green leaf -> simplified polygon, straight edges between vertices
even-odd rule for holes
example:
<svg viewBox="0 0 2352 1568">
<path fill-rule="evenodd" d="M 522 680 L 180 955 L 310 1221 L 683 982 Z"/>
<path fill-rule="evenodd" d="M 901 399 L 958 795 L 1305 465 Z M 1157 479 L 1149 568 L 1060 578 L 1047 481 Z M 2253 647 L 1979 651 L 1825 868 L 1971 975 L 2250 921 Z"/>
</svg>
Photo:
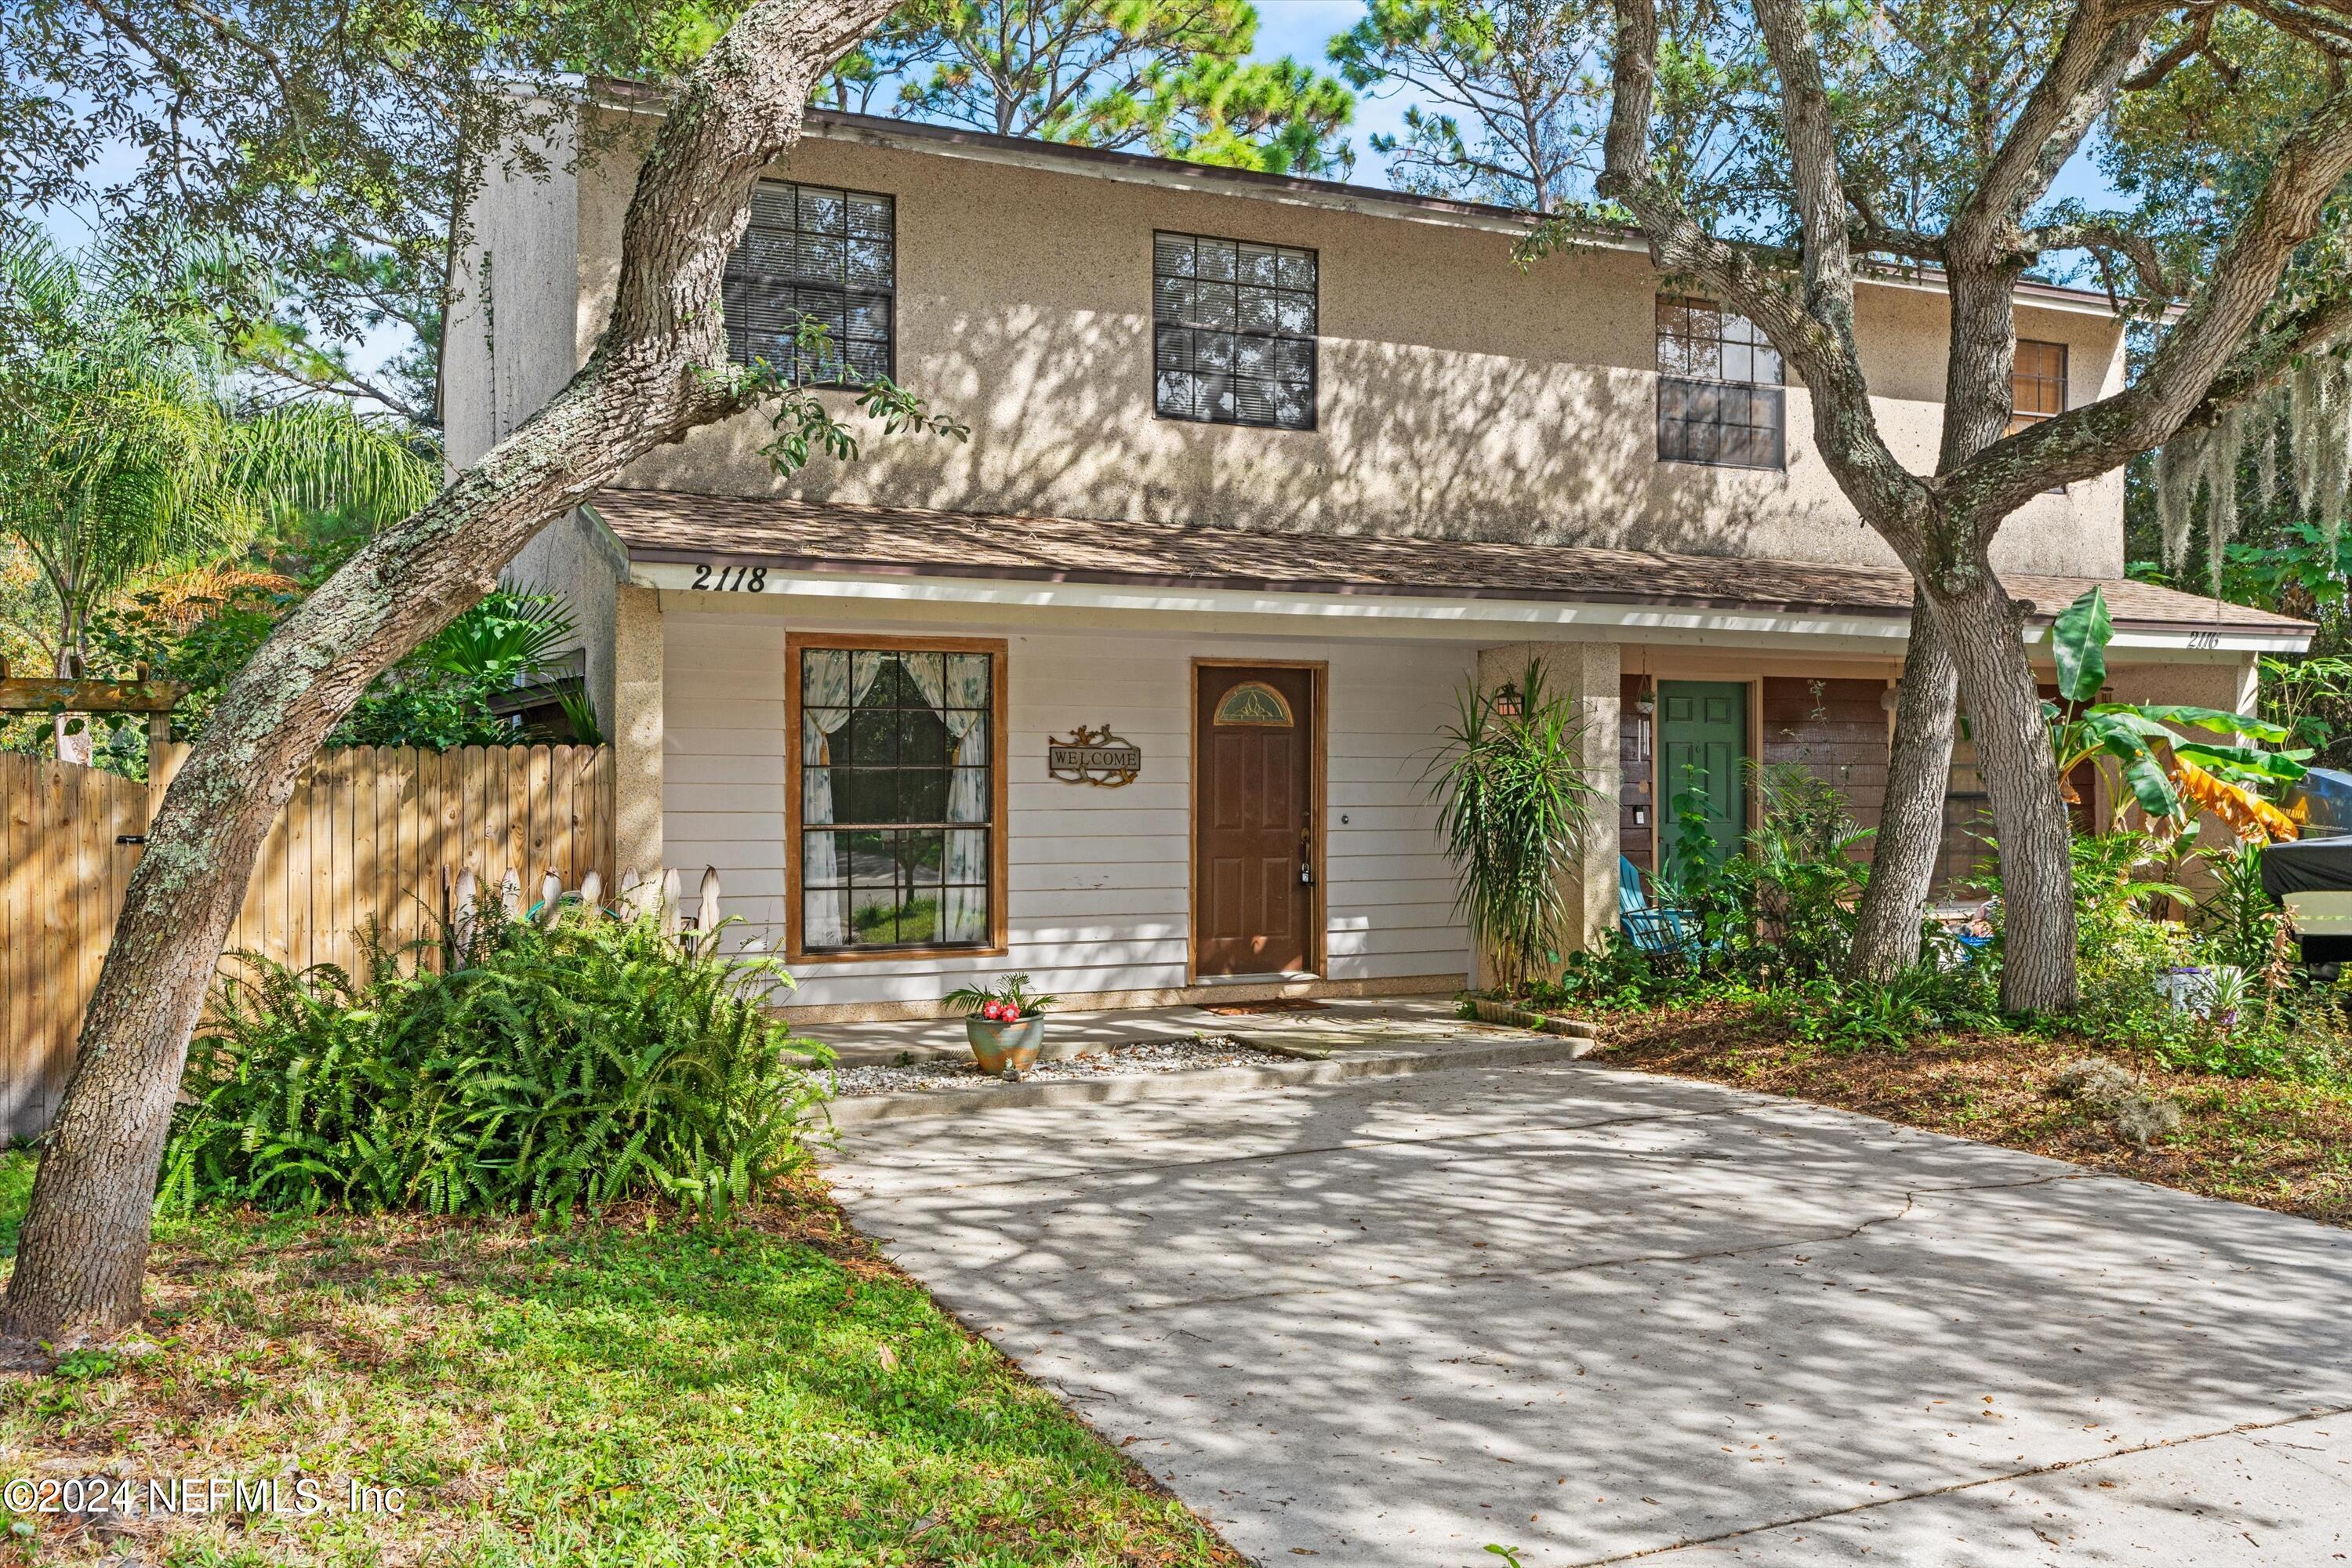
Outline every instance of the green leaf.
<svg viewBox="0 0 2352 1568">
<path fill-rule="evenodd" d="M 2094 700 L 2105 679 L 2105 649 L 2112 636 L 2112 621 L 2101 590 L 2094 585 L 2059 615 L 2053 628 L 2053 645 L 2061 692 L 2070 701 L 2080 703 Z"/>
<path fill-rule="evenodd" d="M 2080 728 L 2094 748 L 2126 761 L 2151 753 L 2150 741 L 2172 741 L 2173 733 L 2162 725 L 2142 720 L 2130 712 L 2103 712 L 2094 709 L 2080 721 Z"/>
<path fill-rule="evenodd" d="M 2098 710 L 2128 710 L 2151 720 L 2172 725 L 2186 725 L 2224 734 L 2242 734 L 2271 743 L 2284 742 L 2292 737 L 2288 727 L 2251 715 L 2190 705 L 2138 704 L 2135 705 L 2103 705 Z"/>
<path fill-rule="evenodd" d="M 2179 802 L 2170 782 L 2152 755 L 2144 752 L 2125 763 L 2122 770 L 2124 778 L 2141 807 L 2152 816 L 2168 818 L 2179 813 Z"/>
<path fill-rule="evenodd" d="M 2314 754 L 2306 749 L 2294 752 L 2266 752 L 2255 747 L 2217 745 L 2206 742 L 2183 740 L 2174 742 L 2175 752 L 2223 778 L 2243 783 L 2246 779 L 2263 779 L 2290 782 L 2303 778 L 2309 771 L 2304 760 Z"/>
</svg>

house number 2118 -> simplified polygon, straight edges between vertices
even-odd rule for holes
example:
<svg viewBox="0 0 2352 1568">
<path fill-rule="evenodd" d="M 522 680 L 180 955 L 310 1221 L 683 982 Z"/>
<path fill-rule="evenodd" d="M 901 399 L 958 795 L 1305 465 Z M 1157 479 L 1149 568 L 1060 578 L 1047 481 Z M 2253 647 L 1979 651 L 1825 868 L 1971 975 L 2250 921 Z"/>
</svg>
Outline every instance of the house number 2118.
<svg viewBox="0 0 2352 1568">
<path fill-rule="evenodd" d="M 766 568 L 762 566 L 714 567 L 707 563 L 696 565 L 694 579 L 690 586 L 692 590 L 763 592 Z"/>
</svg>

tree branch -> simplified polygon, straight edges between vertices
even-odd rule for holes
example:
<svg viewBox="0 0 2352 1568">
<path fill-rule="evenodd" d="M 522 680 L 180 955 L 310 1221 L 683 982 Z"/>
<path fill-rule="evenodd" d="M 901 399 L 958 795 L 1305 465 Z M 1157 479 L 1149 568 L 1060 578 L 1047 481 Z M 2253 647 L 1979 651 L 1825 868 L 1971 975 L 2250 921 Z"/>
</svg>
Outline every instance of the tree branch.
<svg viewBox="0 0 2352 1568">
<path fill-rule="evenodd" d="M 2147 235 L 2127 227 L 2129 219 L 2118 216 L 2093 216 L 2064 220 L 2021 231 L 2018 237 L 2020 253 L 2031 258 L 2053 251 L 2081 249 L 2118 255 L 2128 262 L 2147 300 L 2160 302 L 2178 298 L 2182 289 L 2164 268 L 2161 253 Z"/>
<path fill-rule="evenodd" d="M 2268 312 L 2279 311 L 2281 281 L 2296 249 L 2318 232 L 2324 205 L 2352 169 L 2352 90 L 2338 89 L 2284 141 L 2267 180 L 2212 269 L 2211 277 L 2137 381 L 2124 392 L 2036 423 L 1978 453 L 1947 475 L 1953 499 L 1980 515 L 2000 517 L 2053 485 L 2092 477 L 2164 443 L 2185 425 L 2230 374 L 2260 377 L 2277 373 L 2261 363 L 2280 353 L 2281 341 L 2305 342 L 2312 323 L 2335 321 L 2339 293 L 2331 291 L 2318 306 L 2288 312 L 2281 328 L 2257 341 L 2272 346 L 2248 362 L 2244 341 Z"/>
<path fill-rule="evenodd" d="M 2046 195 L 2050 184 L 2110 103 L 2154 24 L 2155 12 L 2128 13 L 2126 0 L 2076 0 L 2051 64 L 2035 84 L 1979 181 L 1946 227 L 1944 253 L 1952 320 L 1937 470 L 1947 475 L 2000 442 L 2011 418 L 2016 331 L 2013 296 L 2015 282 L 2036 253 L 2026 248 L 2019 233 L 2025 213 Z M 1988 531 L 2005 514 L 1964 512 Z"/>
<path fill-rule="evenodd" d="M 2129 15 L 2113 0 L 2077 0 L 2053 59 L 2034 88 L 1969 198 L 1948 228 L 1955 255 L 1993 257 L 2001 236 L 2046 195 L 2051 183 L 2110 102 L 2130 66 L 2138 57 L 2158 15 L 2151 8 Z"/>
<path fill-rule="evenodd" d="M 2126 76 L 2120 84 L 2123 90 L 2141 93 L 2157 88 L 2176 70 L 2208 49 L 2214 19 L 2219 13 L 2219 5 L 2206 4 L 2194 10 L 2189 31 L 2141 69 Z"/>
<path fill-rule="evenodd" d="M 2352 339 L 2352 288 L 2348 288 L 2289 315 L 2235 355 L 2209 386 L 2205 395 L 2173 434 L 2212 426 L 2228 412 L 2275 386 L 2299 359 Z"/>
<path fill-rule="evenodd" d="M 1648 145 L 1660 36 L 1654 0 L 1614 0 L 1618 32 L 1612 59 L 1612 102 L 1598 194 L 1625 205 L 1647 237 L 1654 264 L 1667 272 L 1690 274 L 1758 326 L 1801 377 L 1813 401 L 1817 447 L 1851 500 L 1873 519 L 1910 520 L 1914 536 L 1925 513 L 1926 488 L 1892 455 L 1878 426 L 1852 334 L 1853 275 L 1846 200 L 1835 166 L 1833 124 L 1799 0 L 1765 0 L 1758 7 L 1782 76 L 1783 103 L 1792 151 L 1811 174 L 1799 175 L 1804 298 L 1801 303 L 1763 265 L 1757 251 L 1708 234 L 1654 171 Z"/>
</svg>

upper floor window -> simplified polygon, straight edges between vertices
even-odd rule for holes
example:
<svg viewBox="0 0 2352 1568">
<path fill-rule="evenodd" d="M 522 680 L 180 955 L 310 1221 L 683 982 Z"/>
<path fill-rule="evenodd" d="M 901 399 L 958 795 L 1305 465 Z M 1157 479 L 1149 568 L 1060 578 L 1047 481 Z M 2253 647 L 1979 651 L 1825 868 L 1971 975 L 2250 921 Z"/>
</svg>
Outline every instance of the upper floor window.
<svg viewBox="0 0 2352 1568">
<path fill-rule="evenodd" d="M 1160 231 L 1153 239 L 1154 391 L 1156 413 L 1169 418 L 1305 430 L 1315 427 L 1318 258 L 1312 250 Z"/>
<path fill-rule="evenodd" d="M 1657 447 L 1660 460 L 1769 468 L 1782 468 L 1785 458 L 1783 368 L 1780 354 L 1752 322 L 1705 300 L 1663 295 L 1656 300 L 1656 350 L 1658 369 Z"/>
<path fill-rule="evenodd" d="M 895 206 L 890 195 L 764 180 L 754 186 L 750 224 L 726 268 L 722 288 L 730 359 L 789 367 L 803 384 L 862 385 L 894 372 L 895 260 Z M 804 344 L 800 338 L 804 320 L 823 328 L 823 342 Z"/>
<path fill-rule="evenodd" d="M 2013 434 L 2030 425 L 2065 411 L 2067 405 L 2068 347 L 2062 343 L 2021 339 L 2016 342 L 2012 380 L 2012 417 L 2006 433 Z"/>
</svg>

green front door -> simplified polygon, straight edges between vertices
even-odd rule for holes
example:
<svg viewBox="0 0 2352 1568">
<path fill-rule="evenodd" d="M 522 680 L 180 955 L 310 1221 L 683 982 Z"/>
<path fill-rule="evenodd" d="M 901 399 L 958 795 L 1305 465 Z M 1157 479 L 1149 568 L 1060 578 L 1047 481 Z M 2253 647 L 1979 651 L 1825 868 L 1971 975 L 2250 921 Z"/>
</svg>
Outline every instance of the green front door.
<svg viewBox="0 0 2352 1568">
<path fill-rule="evenodd" d="M 1677 798 L 1694 790 L 1702 797 L 1712 860 L 1719 860 L 1738 846 L 1747 827 L 1746 781 L 1748 688 L 1742 683 L 1663 681 L 1658 686 L 1660 789 L 1668 807 L 1662 822 L 1661 846 L 1669 867 L 1691 851 L 1681 844 L 1685 804 Z"/>
</svg>

